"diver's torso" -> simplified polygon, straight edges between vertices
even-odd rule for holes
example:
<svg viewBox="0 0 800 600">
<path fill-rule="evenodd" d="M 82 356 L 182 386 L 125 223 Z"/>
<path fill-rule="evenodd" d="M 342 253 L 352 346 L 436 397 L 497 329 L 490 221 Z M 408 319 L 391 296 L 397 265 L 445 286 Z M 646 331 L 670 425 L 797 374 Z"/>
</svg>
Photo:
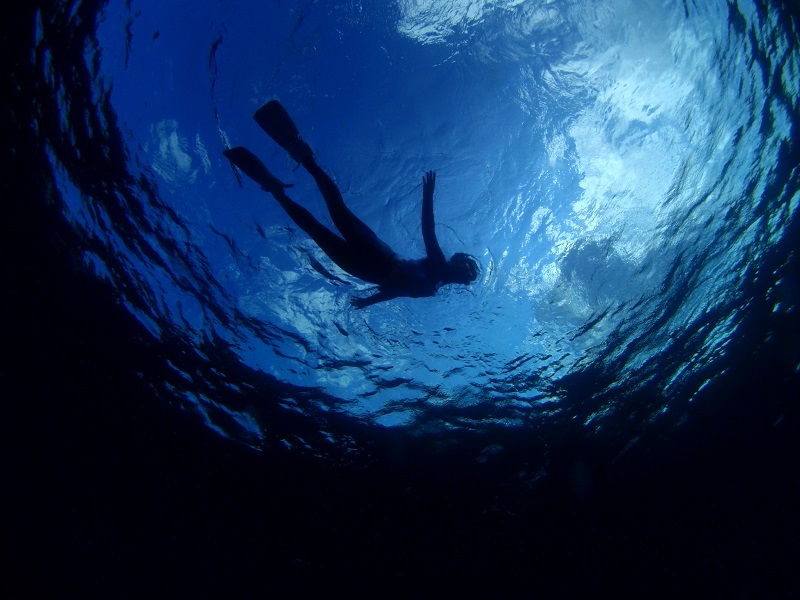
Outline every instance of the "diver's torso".
<svg viewBox="0 0 800 600">
<path fill-rule="evenodd" d="M 415 260 L 396 259 L 391 276 L 381 287 L 402 291 L 403 295 L 411 297 L 421 297 L 434 296 L 441 284 L 441 276 L 438 270 L 429 258 Z"/>
</svg>

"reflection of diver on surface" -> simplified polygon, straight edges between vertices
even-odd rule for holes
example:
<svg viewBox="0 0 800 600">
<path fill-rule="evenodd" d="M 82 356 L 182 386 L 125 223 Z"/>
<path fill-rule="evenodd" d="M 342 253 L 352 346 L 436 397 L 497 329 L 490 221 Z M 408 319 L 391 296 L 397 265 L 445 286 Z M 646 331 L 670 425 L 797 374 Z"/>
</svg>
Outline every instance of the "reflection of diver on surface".
<svg viewBox="0 0 800 600">
<path fill-rule="evenodd" d="M 283 190 L 288 187 L 272 175 L 258 158 L 242 146 L 223 151 L 228 159 L 265 190 L 271 193 L 297 225 L 308 234 L 336 265 L 356 277 L 379 285 L 379 292 L 367 298 L 353 298 L 352 305 L 361 308 L 400 296 L 419 297 L 433 296 L 440 286 L 452 283 L 469 284 L 477 278 L 478 271 L 477 260 L 463 253 L 456 253 L 447 261 L 435 236 L 433 212 L 433 197 L 436 173 L 429 171 L 423 178 L 422 230 L 426 253 L 425 259 L 411 260 L 401 259 L 347 208 L 339 191 L 332 179 L 319 167 L 309 146 L 301 138 L 294 124 L 281 104 L 273 100 L 261 107 L 254 115 L 255 120 L 268 134 L 311 174 L 324 198 L 333 221 L 342 236 L 337 235 L 321 224 L 305 209 L 289 198 Z"/>
</svg>

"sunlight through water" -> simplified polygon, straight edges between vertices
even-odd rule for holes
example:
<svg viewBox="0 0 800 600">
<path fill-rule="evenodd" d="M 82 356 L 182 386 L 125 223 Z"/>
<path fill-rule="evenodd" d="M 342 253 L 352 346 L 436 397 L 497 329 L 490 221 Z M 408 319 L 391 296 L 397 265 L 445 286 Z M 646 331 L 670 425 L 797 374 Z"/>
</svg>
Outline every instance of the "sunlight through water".
<svg viewBox="0 0 800 600">
<path fill-rule="evenodd" d="M 796 310 L 798 298 L 782 287 L 786 259 L 780 252 L 798 209 L 797 151 L 792 144 L 800 110 L 798 34 L 774 6 L 748 0 L 696 2 L 553 0 L 325 2 L 199 2 L 191 4 L 112 0 L 103 6 L 82 53 L 103 130 L 121 146 L 107 158 L 122 168 L 112 185 L 90 187 L 57 141 L 48 146 L 66 216 L 85 241 L 82 256 L 156 339 L 173 334 L 200 347 L 205 342 L 229 346 L 242 364 L 269 377 L 273 397 L 237 402 L 200 389 L 196 381 L 220 374 L 212 360 L 194 372 L 172 358 L 168 364 L 187 384 L 173 390 L 185 409 L 203 414 L 209 428 L 257 447 L 278 444 L 326 455 L 326 447 L 357 445 L 354 427 L 391 428 L 413 437 L 436 436 L 442 445 L 464 432 L 522 430 L 546 441 L 567 426 L 611 437 L 620 452 L 649 429 L 679 427 L 697 393 L 727 372 L 729 351 L 753 305 L 770 302 L 776 312 Z M 233 171 L 221 150 L 238 145 L 250 147 L 281 180 L 294 184 L 289 195 L 325 223 L 331 223 L 313 180 L 258 128 L 251 116 L 266 100 L 279 98 L 355 213 L 399 254 L 412 259 L 425 255 L 419 223 L 424 171 L 437 171 L 435 211 L 438 238 L 445 253 L 466 252 L 479 258 L 482 273 L 472 286 L 445 286 L 435 298 L 402 298 L 356 311 L 349 299 L 370 294 L 371 287 L 338 269 L 262 190 Z M 48 33 L 56 22 L 78 27 L 66 14 L 41 14 L 37 64 L 65 116 L 74 102 L 58 50 Z M 271 422 L 272 409 L 313 422 L 318 441 Z M 225 384 L 234 397 L 253 386 L 228 373 Z M 66 116 L 59 131 L 80 141 Z"/>
</svg>

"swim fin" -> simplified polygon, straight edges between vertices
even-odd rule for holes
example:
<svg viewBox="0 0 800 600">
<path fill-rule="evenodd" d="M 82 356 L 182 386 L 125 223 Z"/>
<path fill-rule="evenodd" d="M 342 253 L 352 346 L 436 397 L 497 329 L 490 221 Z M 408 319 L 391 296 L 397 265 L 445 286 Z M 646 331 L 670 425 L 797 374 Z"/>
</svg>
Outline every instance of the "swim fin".
<svg viewBox="0 0 800 600">
<path fill-rule="evenodd" d="M 261 186 L 265 191 L 272 192 L 282 191 L 284 188 L 293 187 L 292 184 L 284 184 L 268 171 L 265 165 L 251 152 L 243 147 L 240 146 L 224 150 L 223 155 L 250 178 Z"/>
<path fill-rule="evenodd" d="M 298 129 L 285 109 L 277 100 L 271 100 L 264 105 L 254 114 L 254 118 L 258 125 L 297 162 L 302 164 L 304 160 L 315 158 L 313 152 L 305 141 L 300 137 Z"/>
</svg>

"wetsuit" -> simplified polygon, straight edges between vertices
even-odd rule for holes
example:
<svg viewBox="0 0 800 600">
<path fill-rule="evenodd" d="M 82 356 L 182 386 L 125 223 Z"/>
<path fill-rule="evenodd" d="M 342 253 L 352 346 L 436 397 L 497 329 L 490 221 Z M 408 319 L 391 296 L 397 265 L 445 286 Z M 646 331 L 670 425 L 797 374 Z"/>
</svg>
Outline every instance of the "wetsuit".
<svg viewBox="0 0 800 600">
<path fill-rule="evenodd" d="M 478 271 L 477 261 L 467 255 L 458 252 L 447 261 L 435 236 L 433 201 L 436 174 L 430 170 L 423 178 L 422 231 L 427 257 L 416 260 L 403 260 L 369 228 L 348 209 L 337 186 L 317 163 L 309 146 L 301 137 L 291 118 L 279 102 L 272 100 L 255 112 L 254 119 L 269 135 L 312 175 L 325 201 L 332 219 L 341 236 L 324 226 L 307 210 L 289 198 L 284 189 L 292 186 L 284 184 L 274 177 L 253 153 L 242 147 L 226 149 L 223 153 L 235 165 L 274 196 L 294 222 L 310 236 L 335 264 L 355 277 L 379 285 L 379 291 L 370 297 L 353 299 L 352 304 L 359 308 L 400 296 L 418 297 L 433 296 L 444 283 L 470 283 L 476 279 Z"/>
<path fill-rule="evenodd" d="M 379 285 L 378 293 L 368 298 L 354 299 L 353 304 L 359 308 L 400 296 L 423 297 L 435 295 L 445 279 L 447 262 L 435 236 L 433 209 L 433 191 L 436 176 L 430 171 L 423 180 L 422 232 L 427 255 L 424 259 L 412 260 L 402 259 L 367 226 L 353 214 L 345 204 L 337 186 L 312 158 L 306 158 L 302 164 L 313 177 L 325 201 L 333 222 L 344 238 L 338 236 L 314 218 L 310 212 L 290 199 L 282 189 L 273 192 L 274 196 L 298 226 L 306 232 L 339 267 L 358 278 Z"/>
</svg>

